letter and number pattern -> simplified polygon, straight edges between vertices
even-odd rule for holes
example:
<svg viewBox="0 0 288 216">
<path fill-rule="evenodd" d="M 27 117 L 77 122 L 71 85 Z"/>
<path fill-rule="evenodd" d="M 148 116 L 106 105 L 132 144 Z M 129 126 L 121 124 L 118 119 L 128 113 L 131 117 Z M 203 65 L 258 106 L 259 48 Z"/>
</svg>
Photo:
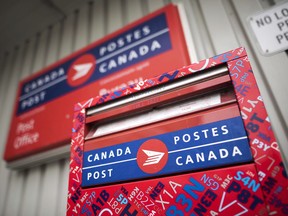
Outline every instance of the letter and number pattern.
<svg viewBox="0 0 288 216">
<path fill-rule="evenodd" d="M 158 216 L 241 215 L 288 215 L 287 191 L 288 181 L 278 145 L 273 133 L 265 107 L 257 86 L 245 49 L 239 48 L 228 52 L 144 81 L 134 86 L 112 94 L 94 98 L 76 105 L 71 147 L 71 160 L 67 215 L 82 215 Z M 117 124 L 110 126 L 109 130 L 118 125 L 124 127 L 109 133 L 97 134 L 94 130 L 101 129 L 101 117 L 109 114 L 111 122 L 117 119 Z M 191 84 L 161 92 L 166 88 L 165 83 L 177 83 L 190 77 L 194 78 Z M 170 115 L 170 104 L 178 98 L 176 107 L 179 111 L 179 116 Z M 130 94 L 138 101 L 114 106 L 112 102 L 129 99 Z M 103 108 L 107 104 L 110 108 L 95 114 L 86 114 L 95 107 Z M 219 71 L 224 65 L 227 70 L 209 78 L 204 77 L 211 72 Z M 139 113 L 148 113 L 143 121 L 137 114 L 130 119 L 129 115 L 131 111 Z M 204 94 L 211 99 L 203 99 L 200 105 L 197 97 Z M 146 98 L 147 89 L 158 93 Z M 151 120 L 153 115 L 162 115 L 167 114 L 168 118 L 162 117 Z M 129 128 L 125 124 L 132 121 L 135 127 Z M 158 106 L 164 101 L 168 106 Z M 219 91 L 219 95 L 209 93 Z M 139 97 L 136 92 L 144 92 Z M 204 75 L 198 81 L 198 75 Z M 154 89 L 161 84 L 161 89 Z M 90 137 L 89 130 L 93 131 Z M 139 121 L 143 126 L 138 126 Z"/>
</svg>

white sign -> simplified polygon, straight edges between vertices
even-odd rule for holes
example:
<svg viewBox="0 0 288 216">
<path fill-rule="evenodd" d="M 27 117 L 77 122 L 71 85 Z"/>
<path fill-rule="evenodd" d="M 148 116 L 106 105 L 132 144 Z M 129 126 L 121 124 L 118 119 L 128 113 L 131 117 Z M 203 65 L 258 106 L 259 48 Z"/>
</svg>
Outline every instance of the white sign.
<svg viewBox="0 0 288 216">
<path fill-rule="evenodd" d="M 270 9 L 256 14 L 252 16 L 248 17 L 248 21 L 258 42 L 261 52 L 265 55 L 269 55 L 286 50 L 288 49 L 288 2 L 283 3 L 285 4 L 278 5 Z"/>
</svg>

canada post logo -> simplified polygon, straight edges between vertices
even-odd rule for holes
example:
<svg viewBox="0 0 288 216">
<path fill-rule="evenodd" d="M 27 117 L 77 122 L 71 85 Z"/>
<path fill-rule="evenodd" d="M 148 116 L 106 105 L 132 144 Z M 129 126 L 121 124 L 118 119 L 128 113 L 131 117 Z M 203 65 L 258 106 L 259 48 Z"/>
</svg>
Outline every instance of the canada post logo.
<svg viewBox="0 0 288 216">
<path fill-rule="evenodd" d="M 66 94 L 76 90 L 114 73 L 122 70 L 153 57 L 164 53 L 172 49 L 170 34 L 170 30 L 168 26 L 165 13 L 163 13 L 140 24 L 120 33 L 116 36 L 94 46 L 79 55 L 69 58 L 65 61 L 23 83 L 18 100 L 18 104 L 17 115 L 18 115 L 44 104 L 45 103 L 56 99 Z"/>
<path fill-rule="evenodd" d="M 161 171 L 166 164 L 168 159 L 168 151 L 166 146 L 161 140 L 155 139 L 150 139 L 142 144 L 139 149 L 137 155 L 137 163 L 139 167 L 143 172 L 151 174 Z"/>
<path fill-rule="evenodd" d="M 84 83 L 90 78 L 94 71 L 96 66 L 96 60 L 94 56 L 90 54 L 87 54 L 80 57 L 75 61 L 73 62 L 68 71 L 67 77 L 67 81 L 70 86 L 76 86 L 80 85 Z"/>
<path fill-rule="evenodd" d="M 153 176 L 161 176 L 169 174 L 191 171 L 208 168 L 247 162 L 252 160 L 252 155 L 250 149 L 246 132 L 241 117 L 236 117 L 206 124 L 180 129 L 176 126 L 174 131 L 172 131 L 141 139 L 137 139 L 137 134 L 131 134 L 131 140 L 124 143 L 115 144 L 107 147 L 84 151 L 83 157 L 82 176 L 82 186 L 87 186 L 104 184 L 143 178 L 149 178 Z"/>
</svg>

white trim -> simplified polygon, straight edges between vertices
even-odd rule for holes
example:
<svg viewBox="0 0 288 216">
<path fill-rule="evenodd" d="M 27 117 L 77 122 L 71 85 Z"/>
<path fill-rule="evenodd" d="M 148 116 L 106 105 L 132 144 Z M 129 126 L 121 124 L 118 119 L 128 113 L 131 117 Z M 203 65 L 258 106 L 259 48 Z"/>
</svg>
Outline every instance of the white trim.
<svg viewBox="0 0 288 216">
<path fill-rule="evenodd" d="M 189 56 L 190 62 L 192 63 L 196 63 L 198 62 L 198 58 L 193 40 L 193 35 L 191 32 L 185 9 L 183 3 L 177 3 L 176 5 L 178 9 L 179 15 L 182 25 L 184 36 L 186 43 Z"/>
<path fill-rule="evenodd" d="M 241 137 L 225 140 L 220 141 L 212 143 L 210 143 L 198 146 L 195 146 L 187 148 L 181 149 L 170 151 L 169 150 L 168 154 L 179 152 L 186 151 L 188 150 L 200 148 L 210 146 L 217 145 L 229 142 L 231 142 L 239 140 L 247 139 L 247 136 L 242 136 L 244 137 Z M 82 170 L 90 169 L 94 168 L 101 167 L 114 164 L 124 163 L 124 162 L 136 160 L 138 158 L 132 158 L 130 159 L 129 159 L 118 161 L 108 163 L 104 164 L 95 165 L 87 167 L 83 167 Z"/>
<path fill-rule="evenodd" d="M 97 64 L 102 62 L 115 56 L 127 50 L 136 46 L 149 40 L 154 38 L 167 32 L 169 32 L 169 29 L 167 28 L 165 28 L 151 35 L 133 43 L 128 46 L 122 48 L 101 58 L 97 59 L 96 62 Z"/>
<path fill-rule="evenodd" d="M 30 97 L 30 96 L 42 91 L 63 81 L 64 80 L 66 80 L 67 76 L 68 75 L 65 75 L 61 77 L 60 78 L 53 81 L 47 84 L 42 86 L 43 87 L 37 88 L 37 89 L 30 92 L 21 96 L 18 100 L 21 101 L 29 97 Z"/>
</svg>

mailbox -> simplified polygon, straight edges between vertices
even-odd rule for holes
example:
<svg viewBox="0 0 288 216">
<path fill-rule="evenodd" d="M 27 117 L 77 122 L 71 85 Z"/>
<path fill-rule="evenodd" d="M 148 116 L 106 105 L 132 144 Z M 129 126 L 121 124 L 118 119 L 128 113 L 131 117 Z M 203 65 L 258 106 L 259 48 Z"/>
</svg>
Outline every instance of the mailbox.
<svg viewBox="0 0 288 216">
<path fill-rule="evenodd" d="M 287 177 L 276 141 L 244 47 L 234 50 L 164 74 L 160 76 L 142 81 L 132 86 L 76 104 L 75 108 L 72 138 L 67 215 L 169 215 L 267 215 L 272 212 L 287 214 L 286 199 L 288 184 Z"/>
</svg>

